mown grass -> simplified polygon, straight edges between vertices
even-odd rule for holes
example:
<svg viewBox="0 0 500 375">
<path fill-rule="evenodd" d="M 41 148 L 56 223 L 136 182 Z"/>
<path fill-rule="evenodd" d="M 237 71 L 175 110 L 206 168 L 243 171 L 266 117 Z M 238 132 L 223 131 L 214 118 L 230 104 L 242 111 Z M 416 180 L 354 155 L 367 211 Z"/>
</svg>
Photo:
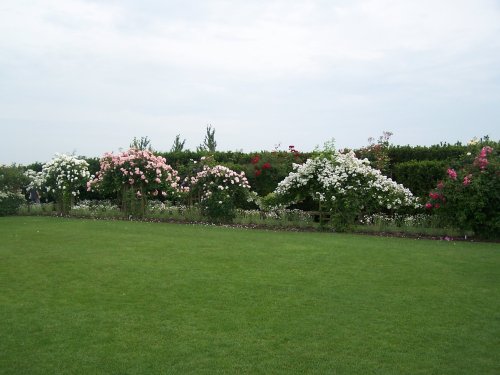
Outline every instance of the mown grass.
<svg viewBox="0 0 500 375">
<path fill-rule="evenodd" d="M 500 250 L 498 244 L 416 240 L 324 233 L 289 233 L 202 226 L 118 221 L 100 221 L 39 217 L 0 218 L 0 372 L 4 374 L 209 374 L 226 373 L 272 374 L 307 373 L 330 374 L 500 374 Z"/>
</svg>

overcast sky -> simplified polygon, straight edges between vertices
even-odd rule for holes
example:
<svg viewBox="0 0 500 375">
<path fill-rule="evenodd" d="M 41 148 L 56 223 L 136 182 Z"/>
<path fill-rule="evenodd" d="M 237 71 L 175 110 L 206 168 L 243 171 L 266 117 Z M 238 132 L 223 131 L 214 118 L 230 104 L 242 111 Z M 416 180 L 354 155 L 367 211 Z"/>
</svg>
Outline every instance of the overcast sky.
<svg viewBox="0 0 500 375">
<path fill-rule="evenodd" d="M 1 0 L 0 8 L 0 164 L 48 161 L 57 152 L 94 156 L 128 147 L 133 137 L 148 136 L 156 150 L 169 151 L 177 133 L 186 139 L 187 148 L 194 149 L 202 142 L 207 124 L 214 126 L 219 150 L 270 151 L 279 143 L 284 150 L 292 143 L 299 150 L 308 151 L 334 137 L 338 148 L 366 146 L 368 136 L 378 137 L 384 130 L 394 132 L 393 143 L 429 145 L 445 141 L 452 143 L 486 135 L 498 140 L 500 124 L 500 0 L 193 0 Z"/>
</svg>

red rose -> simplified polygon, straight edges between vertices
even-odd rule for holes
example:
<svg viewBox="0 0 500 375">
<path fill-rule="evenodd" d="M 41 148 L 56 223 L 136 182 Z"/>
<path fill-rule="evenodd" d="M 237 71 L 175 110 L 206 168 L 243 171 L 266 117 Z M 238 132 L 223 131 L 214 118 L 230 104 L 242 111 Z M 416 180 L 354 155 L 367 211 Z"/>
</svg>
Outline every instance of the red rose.
<svg viewBox="0 0 500 375">
<path fill-rule="evenodd" d="M 262 169 L 271 169 L 271 164 L 268 162 L 267 162 L 262 165 Z"/>
</svg>

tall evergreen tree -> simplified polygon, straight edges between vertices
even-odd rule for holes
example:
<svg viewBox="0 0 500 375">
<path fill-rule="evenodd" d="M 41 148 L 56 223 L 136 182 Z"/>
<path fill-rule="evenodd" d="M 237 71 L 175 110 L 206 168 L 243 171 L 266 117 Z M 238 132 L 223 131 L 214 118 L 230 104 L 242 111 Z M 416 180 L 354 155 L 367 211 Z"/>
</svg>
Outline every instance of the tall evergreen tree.
<svg viewBox="0 0 500 375">
<path fill-rule="evenodd" d="M 140 150 L 144 150 L 153 151 L 151 144 L 151 140 L 146 136 L 147 137 L 142 137 L 139 139 L 135 137 L 134 138 L 129 147 L 135 149 Z"/>
<path fill-rule="evenodd" d="M 180 134 L 177 134 L 171 149 L 170 151 L 173 152 L 183 152 L 186 140 L 187 139 L 185 139 L 181 141 L 180 138 Z"/>
<path fill-rule="evenodd" d="M 204 141 L 197 149 L 198 151 L 202 151 L 215 152 L 216 150 L 217 143 L 215 139 L 215 128 L 214 128 L 209 124 L 206 129 L 206 134 L 204 140 Z"/>
</svg>

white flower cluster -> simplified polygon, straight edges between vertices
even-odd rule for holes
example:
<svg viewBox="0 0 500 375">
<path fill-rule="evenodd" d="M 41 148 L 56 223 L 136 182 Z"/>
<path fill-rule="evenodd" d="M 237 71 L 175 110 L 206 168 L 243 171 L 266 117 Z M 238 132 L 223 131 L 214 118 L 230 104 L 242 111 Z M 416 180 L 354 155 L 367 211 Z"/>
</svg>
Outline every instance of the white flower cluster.
<svg viewBox="0 0 500 375">
<path fill-rule="evenodd" d="M 260 210 L 238 210 L 238 215 L 243 218 L 249 218 L 265 220 L 268 219 L 295 221 L 311 222 L 314 218 L 314 214 L 310 212 L 297 209 L 291 209 L 279 208 L 281 209 L 267 210 L 268 211 Z"/>
<path fill-rule="evenodd" d="M 19 200 L 24 201 L 25 198 L 23 194 L 19 192 L 3 191 L 0 190 L 0 202 L 2 202 L 4 200 L 9 200 L 14 198 L 15 199 Z"/>
<path fill-rule="evenodd" d="M 29 180 L 29 184 L 26 186 L 28 190 L 35 189 L 39 189 L 42 187 L 43 181 L 42 172 L 37 172 L 33 170 L 29 169 L 24 172 L 24 174 Z"/>
<path fill-rule="evenodd" d="M 388 215 L 383 213 L 374 213 L 376 214 L 366 215 L 359 219 L 360 224 L 369 225 L 381 225 L 406 226 L 412 226 L 414 227 L 419 226 L 421 227 L 426 226 L 430 226 L 431 215 L 425 214 L 417 214 L 413 215 L 399 214 Z"/>
<path fill-rule="evenodd" d="M 205 165 L 202 170 L 197 173 L 196 176 L 187 179 L 192 186 L 199 187 L 203 193 L 202 199 L 209 198 L 215 190 L 226 191 L 236 188 L 241 188 L 249 190 L 250 186 L 244 172 L 238 173 L 225 166 L 219 165 L 212 167 Z"/>
<path fill-rule="evenodd" d="M 469 139 L 468 146 L 473 146 L 478 144 L 479 142 L 478 138 L 477 137 L 473 137 L 470 141 Z"/>
<path fill-rule="evenodd" d="M 152 200 L 148 202 L 148 207 L 147 207 L 149 212 L 158 213 L 177 214 L 181 214 L 185 211 L 189 209 L 189 207 L 181 204 L 175 205 L 170 204 L 172 203 Z"/>
<path fill-rule="evenodd" d="M 331 158 L 324 157 L 320 158 L 309 159 L 302 165 L 293 164 L 294 170 L 282 181 L 278 185 L 275 191 L 276 195 L 296 197 L 298 192 L 309 194 L 318 201 L 331 203 L 339 199 L 349 199 L 355 197 L 359 199 L 375 201 L 379 206 L 389 209 L 396 209 L 404 206 L 419 207 L 418 202 L 409 189 L 385 176 L 378 170 L 371 167 L 367 159 L 359 160 L 353 152 L 341 153 L 335 150 Z"/>
<path fill-rule="evenodd" d="M 85 210 L 91 212 L 97 212 L 116 211 L 120 210 L 118 206 L 114 204 L 109 200 L 82 200 L 77 205 L 72 208 L 72 210 Z"/>
<path fill-rule="evenodd" d="M 35 172 L 31 170 L 26 171 L 26 175 L 31 181 L 27 188 L 44 188 L 48 192 L 52 191 L 56 193 L 67 193 L 75 196 L 79 196 L 79 188 L 86 185 L 85 184 L 90 178 L 89 166 L 87 162 L 72 155 L 57 154 L 52 160 L 44 164 L 42 168 L 42 172 Z"/>
</svg>

